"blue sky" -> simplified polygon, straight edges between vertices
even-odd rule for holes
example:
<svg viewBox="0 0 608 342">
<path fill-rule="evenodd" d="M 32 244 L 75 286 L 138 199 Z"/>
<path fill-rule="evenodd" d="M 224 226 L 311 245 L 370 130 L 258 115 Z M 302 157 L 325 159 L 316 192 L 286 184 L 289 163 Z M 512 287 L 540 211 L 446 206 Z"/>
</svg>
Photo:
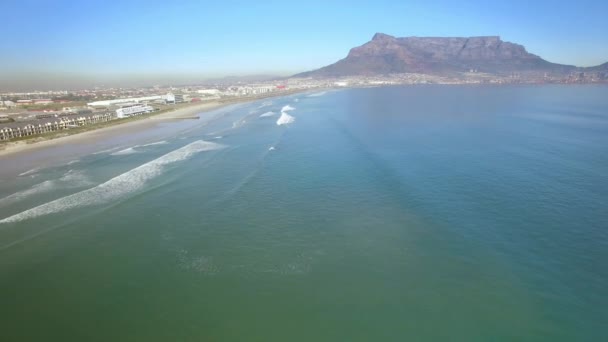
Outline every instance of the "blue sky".
<svg viewBox="0 0 608 342">
<path fill-rule="evenodd" d="M 1 7 L 2 49 L 0 56 L 0 73 L 55 73 L 99 75 L 142 74 L 193 74 L 211 76 L 254 74 L 289 74 L 323 66 L 344 57 L 350 48 L 366 43 L 376 31 L 398 36 L 454 36 L 499 35 L 505 40 L 522 44 L 531 52 L 553 62 L 583 66 L 596 65 L 608 61 L 608 1 L 480 1 L 355 1 L 136 1 L 58 1 L 4 0 Z"/>
</svg>

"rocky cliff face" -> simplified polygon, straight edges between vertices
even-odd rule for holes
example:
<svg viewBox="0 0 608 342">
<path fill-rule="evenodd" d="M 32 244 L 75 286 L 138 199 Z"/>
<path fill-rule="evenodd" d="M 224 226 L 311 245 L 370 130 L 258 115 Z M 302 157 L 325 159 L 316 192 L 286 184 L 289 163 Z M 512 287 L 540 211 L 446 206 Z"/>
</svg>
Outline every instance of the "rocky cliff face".
<svg viewBox="0 0 608 342">
<path fill-rule="evenodd" d="M 333 64 L 317 70 L 297 75 L 301 77 L 334 77 L 354 75 L 374 75 L 411 72 L 435 74 L 444 74 L 474 70 L 494 74 L 506 74 L 516 72 L 542 72 L 563 73 L 576 69 L 576 67 L 551 63 L 533 54 L 527 52 L 522 45 L 502 41 L 499 36 L 461 37 L 410 37 L 398 38 L 377 32 L 370 42 L 358 47 L 351 49 L 347 57 Z"/>
</svg>

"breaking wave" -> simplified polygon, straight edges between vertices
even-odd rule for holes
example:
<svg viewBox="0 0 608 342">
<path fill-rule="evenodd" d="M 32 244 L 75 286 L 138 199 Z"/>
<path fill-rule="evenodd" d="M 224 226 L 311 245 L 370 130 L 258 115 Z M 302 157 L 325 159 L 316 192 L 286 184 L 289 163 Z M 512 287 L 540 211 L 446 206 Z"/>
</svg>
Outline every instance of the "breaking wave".
<svg viewBox="0 0 608 342">
<path fill-rule="evenodd" d="M 107 149 L 99 151 L 98 151 L 90 154 L 94 155 L 103 154 L 111 152 L 116 150 L 120 148 L 119 147 L 115 147 L 113 148 Z"/>
<path fill-rule="evenodd" d="M 281 112 L 286 112 L 295 110 L 295 108 L 289 105 L 284 106 L 281 110 Z"/>
<path fill-rule="evenodd" d="M 3 206 L 18 202 L 31 196 L 52 191 L 58 188 L 75 188 L 87 186 L 93 183 L 86 177 L 82 171 L 70 170 L 60 178 L 55 180 L 49 180 L 36 184 L 25 190 L 14 193 L 1 199 L 0 200 L 0 206 Z"/>
<path fill-rule="evenodd" d="M 168 142 L 163 140 L 164 141 L 160 141 L 146 144 L 134 146 L 136 147 L 134 148 L 139 147 L 143 147 L 159 145 L 163 145 L 168 144 Z"/>
<path fill-rule="evenodd" d="M 260 115 L 259 117 L 261 118 L 266 117 L 270 117 L 275 115 L 277 113 L 275 113 L 271 111 L 267 112 L 266 112 Z"/>
<path fill-rule="evenodd" d="M 17 202 L 33 195 L 40 193 L 48 192 L 52 190 L 56 187 L 55 181 L 49 180 L 34 185 L 28 189 L 14 193 L 0 200 L 0 206 L 2 206 Z"/>
<path fill-rule="evenodd" d="M 291 105 L 285 105 L 281 110 L 281 115 L 277 121 L 276 124 L 280 126 L 281 125 L 285 125 L 293 123 L 295 120 L 295 118 L 287 113 L 287 112 L 295 110 L 295 108 L 290 106 Z"/>
<path fill-rule="evenodd" d="M 200 152 L 221 149 L 225 145 L 199 140 L 198 140 L 124 173 L 94 187 L 38 206 L 1 220 L 0 223 L 5 223 L 16 222 L 49 214 L 60 212 L 75 208 L 89 206 L 111 202 L 119 199 L 143 188 L 148 181 L 162 174 L 166 166 L 187 159 Z"/>
<path fill-rule="evenodd" d="M 129 148 L 112 153 L 111 154 L 112 156 L 127 155 L 131 154 L 138 153 L 132 146 L 131 148 Z"/>
<path fill-rule="evenodd" d="M 162 140 L 164 141 L 160 141 L 146 144 L 138 145 L 109 154 L 113 156 L 126 155 L 133 154 L 143 152 L 136 149 L 140 148 L 152 146 L 169 144 L 167 143 L 169 142 Z"/>
<path fill-rule="evenodd" d="M 296 119 L 292 116 L 284 112 L 282 112 L 281 115 L 277 121 L 276 124 L 280 126 L 280 125 L 284 125 L 293 123 L 295 120 Z"/>
<path fill-rule="evenodd" d="M 39 166 L 38 168 L 34 168 L 32 169 L 19 174 L 18 176 L 20 177 L 34 174 L 38 173 L 40 170 Z"/>
</svg>

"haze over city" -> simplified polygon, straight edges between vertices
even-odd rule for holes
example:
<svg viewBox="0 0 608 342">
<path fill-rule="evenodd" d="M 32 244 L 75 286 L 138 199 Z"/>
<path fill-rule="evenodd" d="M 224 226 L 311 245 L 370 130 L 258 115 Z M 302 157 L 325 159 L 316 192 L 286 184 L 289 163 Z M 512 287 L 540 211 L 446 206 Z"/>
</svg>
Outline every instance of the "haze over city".
<svg viewBox="0 0 608 342">
<path fill-rule="evenodd" d="M 262 75 L 287 76 L 327 65 L 346 56 L 350 48 L 366 42 L 377 31 L 399 36 L 473 36 L 500 35 L 503 40 L 523 44 L 531 53 L 539 55 L 551 62 L 580 66 L 597 65 L 608 61 L 608 23 L 605 19 L 608 7 L 605 1 L 582 1 L 577 3 L 546 1 L 515 1 L 489 4 L 483 1 L 454 2 L 400 1 L 349 2 L 339 1 L 328 3 L 323 1 L 217 2 L 184 1 L 173 5 L 163 1 L 130 1 L 124 4 L 101 1 L 10 1 L 3 4 L 3 46 L 0 58 L 0 91 L 59 89 L 96 86 L 136 86 L 156 84 L 186 84 L 223 76 Z"/>
</svg>

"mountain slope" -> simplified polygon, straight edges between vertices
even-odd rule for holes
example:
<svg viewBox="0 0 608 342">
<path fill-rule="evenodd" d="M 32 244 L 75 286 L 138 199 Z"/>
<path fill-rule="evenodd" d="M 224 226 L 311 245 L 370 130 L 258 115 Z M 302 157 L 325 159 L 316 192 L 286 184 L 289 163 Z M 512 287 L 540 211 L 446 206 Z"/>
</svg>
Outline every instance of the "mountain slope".
<svg viewBox="0 0 608 342">
<path fill-rule="evenodd" d="M 299 74 L 293 77 L 336 77 L 356 75 L 377 75 L 397 73 L 411 73 L 448 74 L 458 72 L 466 72 L 471 70 L 494 74 L 501 74 L 534 72 L 567 73 L 578 69 L 574 66 L 551 63 L 529 52 L 521 45 L 503 41 L 497 36 L 465 37 L 410 37 L 398 38 L 377 32 L 370 42 L 358 47 L 351 49 L 347 57 L 335 63 L 320 69 Z"/>
</svg>

